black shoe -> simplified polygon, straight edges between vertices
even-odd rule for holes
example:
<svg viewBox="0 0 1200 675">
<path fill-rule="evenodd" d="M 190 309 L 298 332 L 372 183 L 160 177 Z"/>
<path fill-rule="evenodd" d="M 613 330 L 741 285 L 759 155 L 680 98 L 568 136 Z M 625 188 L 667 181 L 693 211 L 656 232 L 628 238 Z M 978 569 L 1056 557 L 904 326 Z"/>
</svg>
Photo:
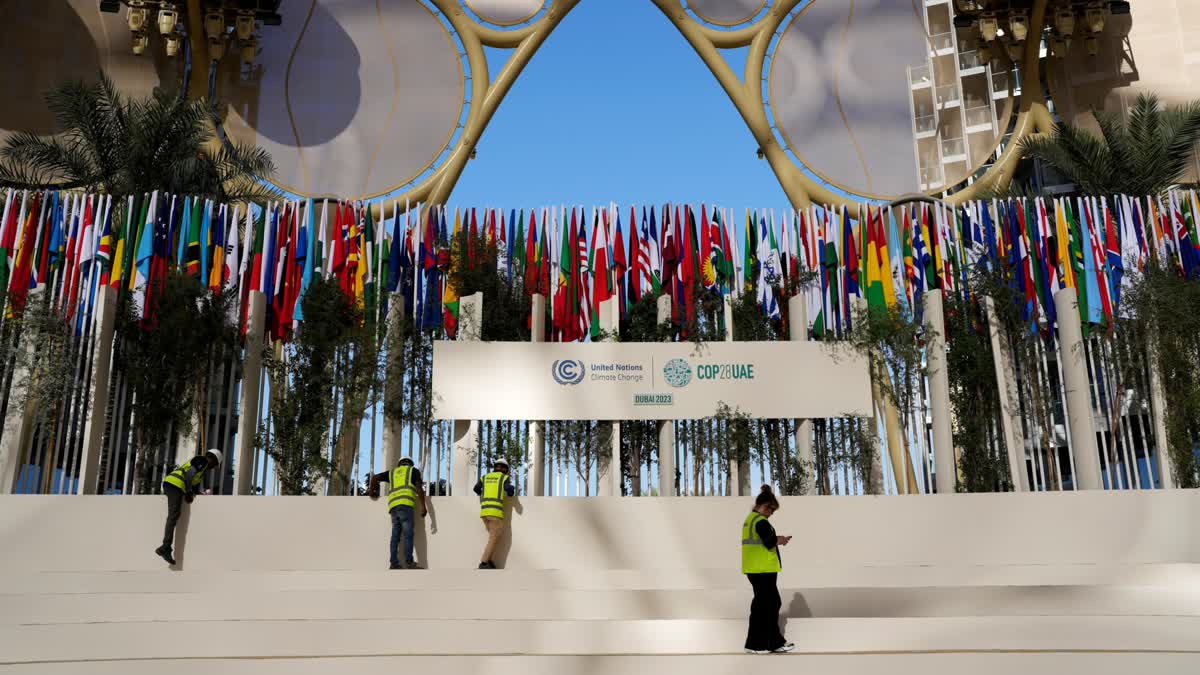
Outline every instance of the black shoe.
<svg viewBox="0 0 1200 675">
<path fill-rule="evenodd" d="M 415 562 L 408 562 L 405 567 L 409 570 L 420 570 L 425 568 L 423 566 Z"/>
<path fill-rule="evenodd" d="M 403 569 L 403 567 L 398 563 L 392 563 L 388 566 L 390 570 L 396 570 Z"/>
<path fill-rule="evenodd" d="M 479 570 L 492 569 L 489 567 L 490 563 L 486 562 L 480 562 L 478 568 Z"/>
<path fill-rule="evenodd" d="M 156 548 L 155 553 L 170 565 L 175 566 L 176 562 L 172 555 L 172 549 L 165 545 Z"/>
<path fill-rule="evenodd" d="M 493 570 L 494 570 L 498 569 L 496 565 L 493 561 L 488 561 L 487 566 L 488 564 L 488 569 Z"/>
<path fill-rule="evenodd" d="M 775 653 L 788 653 L 792 652 L 795 648 L 794 643 L 790 642 L 786 642 L 782 645 L 772 650 Z"/>
</svg>

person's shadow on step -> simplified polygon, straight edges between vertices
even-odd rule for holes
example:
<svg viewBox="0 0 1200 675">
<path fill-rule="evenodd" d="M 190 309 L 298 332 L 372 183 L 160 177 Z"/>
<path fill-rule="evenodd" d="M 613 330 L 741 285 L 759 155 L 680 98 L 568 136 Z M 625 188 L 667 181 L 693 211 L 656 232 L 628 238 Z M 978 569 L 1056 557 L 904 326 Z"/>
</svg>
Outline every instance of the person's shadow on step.
<svg viewBox="0 0 1200 675">
<path fill-rule="evenodd" d="M 513 513 L 523 514 L 523 506 L 518 495 L 505 500 L 505 525 L 493 556 L 493 560 L 499 569 L 505 568 L 512 545 L 512 537 Z"/>
<path fill-rule="evenodd" d="M 437 535 L 437 516 L 434 499 L 430 498 L 426 517 L 422 518 L 417 514 L 414 523 L 414 551 L 415 562 L 428 569 L 433 568 L 428 558 L 429 549 L 428 542 L 428 535 Z M 428 522 L 428 530 L 426 525 Z"/>
<path fill-rule="evenodd" d="M 780 627 L 782 632 L 786 635 L 787 624 L 790 618 L 812 618 L 812 612 L 806 600 L 800 592 L 795 592 L 787 606 L 785 611 L 781 612 L 780 621 Z"/>
</svg>

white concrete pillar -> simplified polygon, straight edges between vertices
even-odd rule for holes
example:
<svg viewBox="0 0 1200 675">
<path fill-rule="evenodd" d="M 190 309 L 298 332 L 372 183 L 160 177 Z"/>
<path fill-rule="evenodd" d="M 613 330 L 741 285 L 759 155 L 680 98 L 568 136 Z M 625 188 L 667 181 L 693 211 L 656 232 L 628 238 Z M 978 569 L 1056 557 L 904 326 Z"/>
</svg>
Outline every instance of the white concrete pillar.
<svg viewBox="0 0 1200 675">
<path fill-rule="evenodd" d="M 993 298 L 985 295 L 984 304 L 989 330 L 1001 410 L 1001 428 L 1006 448 L 1011 480 L 1015 492 L 1029 492 L 1029 482 L 1025 460 L 1025 452 L 1017 392 L 1008 350 L 1007 341 L 995 310 Z"/>
<path fill-rule="evenodd" d="M 658 422 L 659 478 L 659 496 L 675 496 L 675 437 L 673 420 L 662 420 Z M 657 300 L 657 316 L 659 324 L 670 322 L 672 308 L 670 295 L 660 295 Z"/>
<path fill-rule="evenodd" d="M 1102 489 L 1103 485 L 1093 421 L 1090 386 L 1078 306 L 1078 297 L 1075 288 L 1066 288 L 1056 292 L 1054 298 L 1058 322 L 1059 358 L 1062 366 L 1068 425 L 1070 431 L 1073 455 L 1075 460 L 1074 482 L 1076 489 Z"/>
<path fill-rule="evenodd" d="M 1148 361 L 1149 383 L 1155 444 L 1155 453 L 1160 472 L 1162 489 L 1174 489 L 1177 485 L 1173 476 L 1173 469 L 1169 451 L 1169 443 L 1165 423 L 1166 406 L 1164 389 L 1159 371 L 1158 351 L 1152 340 L 1148 350 Z"/>
<path fill-rule="evenodd" d="M 794 433 L 798 459 L 806 471 L 806 476 L 803 486 L 803 494 L 810 495 L 815 494 L 815 460 L 812 442 L 812 421 L 808 419 L 795 419 L 796 428 Z M 807 305 L 805 299 L 802 295 L 794 295 L 788 299 L 789 321 L 789 340 L 794 341 L 806 342 L 809 336 L 808 331 Z"/>
<path fill-rule="evenodd" d="M 252 495 L 254 479 L 253 462 L 258 421 L 259 404 L 262 376 L 262 355 L 265 348 L 263 341 L 266 313 L 265 296 L 259 290 L 248 293 L 247 324 L 242 372 L 242 381 L 238 412 L 237 453 L 234 466 L 235 484 L 235 495 Z"/>
<path fill-rule="evenodd" d="M 387 351 L 384 388 L 385 410 L 383 421 L 381 453 L 383 469 L 388 470 L 398 465 L 401 452 L 402 427 L 400 421 L 392 419 L 386 412 L 394 403 L 394 399 L 403 396 L 402 388 L 403 378 L 402 362 L 403 356 L 403 341 L 401 335 L 405 310 L 404 296 L 397 292 L 388 294 L 388 306 L 385 343 Z"/>
<path fill-rule="evenodd" d="M 621 496 L 622 474 L 620 468 L 620 444 L 621 434 L 619 421 L 602 421 L 598 423 L 602 430 L 601 437 L 608 436 L 609 456 L 597 458 L 597 466 L 598 496 Z M 620 306 L 618 296 L 598 304 L 600 328 L 607 333 L 614 334 L 619 330 L 619 318 Z M 610 336 L 609 341 L 615 339 Z"/>
<path fill-rule="evenodd" d="M 117 296 L 117 289 L 107 286 L 100 286 L 97 295 L 94 315 L 96 340 L 91 352 L 91 376 L 88 394 L 89 408 L 84 426 L 80 478 L 77 487 L 77 494 L 98 494 L 103 492 L 99 483 L 100 463 L 103 450 L 109 400 L 110 375 L 113 350 Z"/>
<path fill-rule="evenodd" d="M 942 290 L 933 289 L 923 294 L 925 338 L 927 352 L 928 374 L 936 475 L 936 492 L 940 494 L 955 493 L 957 484 L 957 463 L 953 443 L 946 350 Z"/>
<path fill-rule="evenodd" d="M 29 366 L 32 361 L 35 339 L 29 331 L 23 331 L 17 344 L 17 350 L 8 403 L 4 419 L 3 436 L 0 440 L 0 494 L 12 494 L 22 459 L 31 441 L 34 414 L 38 401 L 30 401 L 28 405 L 24 405 L 25 389 L 30 383 L 30 375 Z M 30 293 L 27 303 L 33 303 L 35 291 Z"/>
<path fill-rule="evenodd" d="M 545 496 L 546 459 L 545 450 L 544 422 L 539 420 L 529 421 L 529 430 L 528 437 L 529 447 L 528 452 L 531 464 L 530 471 L 530 490 L 531 496 Z M 531 311 L 531 342 L 538 343 L 544 342 L 546 314 L 545 310 L 546 296 L 541 294 L 534 294 L 532 298 Z"/>
<path fill-rule="evenodd" d="M 451 464 L 451 494 L 455 496 L 469 496 L 475 479 L 473 475 L 476 455 L 479 451 L 478 445 L 479 425 L 478 420 L 454 420 L 453 454 Z M 459 340 L 476 341 L 481 340 L 483 295 L 480 291 L 472 295 L 459 298 Z"/>
</svg>

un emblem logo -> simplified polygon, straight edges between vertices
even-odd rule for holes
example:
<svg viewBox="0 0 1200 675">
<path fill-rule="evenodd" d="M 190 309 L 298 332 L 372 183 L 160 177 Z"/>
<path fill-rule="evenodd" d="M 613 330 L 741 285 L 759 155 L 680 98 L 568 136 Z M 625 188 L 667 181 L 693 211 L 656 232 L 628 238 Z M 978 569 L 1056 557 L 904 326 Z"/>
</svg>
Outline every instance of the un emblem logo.
<svg viewBox="0 0 1200 675">
<path fill-rule="evenodd" d="M 689 364 L 685 359 L 680 358 L 676 358 L 668 361 L 663 368 L 663 375 L 665 380 L 670 386 L 678 388 L 686 386 L 690 381 L 692 377 L 692 370 Z"/>
<path fill-rule="evenodd" d="M 585 375 L 585 367 L 582 361 L 569 360 L 557 360 L 552 363 L 552 377 L 559 385 L 577 385 L 582 381 Z"/>
</svg>

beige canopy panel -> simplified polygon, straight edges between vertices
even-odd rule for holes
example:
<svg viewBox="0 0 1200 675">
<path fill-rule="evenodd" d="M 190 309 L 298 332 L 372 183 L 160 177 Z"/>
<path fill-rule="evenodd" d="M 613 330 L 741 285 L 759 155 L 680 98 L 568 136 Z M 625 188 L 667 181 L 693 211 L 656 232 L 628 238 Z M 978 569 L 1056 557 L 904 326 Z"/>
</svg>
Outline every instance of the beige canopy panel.
<svg viewBox="0 0 1200 675">
<path fill-rule="evenodd" d="M 530 20 L 544 5 L 546 0 L 463 0 L 467 7 L 482 19 L 496 25 L 507 26 L 515 25 Z"/>
<path fill-rule="evenodd" d="M 72 80 L 96 82 L 102 69 L 113 79 L 122 94 L 133 97 L 146 97 L 162 84 L 175 88 L 181 79 L 182 60 L 166 58 L 160 37 L 152 30 L 151 43 L 144 56 L 133 56 L 125 14 L 101 13 L 95 0 L 4 0 L 0 5 L 0 43 L 4 48 L 5 67 L 0 69 L 0 143 L 16 130 L 46 135 L 56 132 L 55 119 L 46 106 L 44 95 L 48 89 Z"/>
<path fill-rule="evenodd" d="M 262 51 L 249 75 L 242 74 L 236 59 L 225 59 L 219 97 L 228 103 L 225 128 L 233 138 L 255 143 L 270 152 L 278 167 L 276 182 L 289 191 L 309 196 L 335 195 L 346 198 L 380 195 L 404 185 L 425 171 L 448 146 L 463 109 L 465 82 L 462 62 L 450 34 L 430 10 L 415 0 L 313 0 L 289 3 L 287 19 L 262 39 Z"/>
<path fill-rule="evenodd" d="M 785 140 L 807 166 L 828 181 L 859 194 L 889 196 L 920 191 L 913 155 L 913 136 L 907 66 L 925 63 L 929 47 L 925 27 L 914 7 L 923 9 L 924 4 L 903 0 L 869 0 L 850 3 L 839 0 L 815 0 L 786 27 L 769 68 L 769 104 Z"/>
<path fill-rule="evenodd" d="M 439 419 L 577 420 L 697 419 L 715 415 L 721 403 L 755 418 L 871 417 L 872 398 L 867 358 L 847 347 L 808 342 L 622 343 L 536 343 L 435 341 L 433 359 L 434 415 Z"/>
<path fill-rule="evenodd" d="M 759 13 L 766 4 L 766 0 L 689 0 L 688 7 L 700 18 L 710 23 L 726 26 L 732 26 L 747 22 Z"/>
</svg>

